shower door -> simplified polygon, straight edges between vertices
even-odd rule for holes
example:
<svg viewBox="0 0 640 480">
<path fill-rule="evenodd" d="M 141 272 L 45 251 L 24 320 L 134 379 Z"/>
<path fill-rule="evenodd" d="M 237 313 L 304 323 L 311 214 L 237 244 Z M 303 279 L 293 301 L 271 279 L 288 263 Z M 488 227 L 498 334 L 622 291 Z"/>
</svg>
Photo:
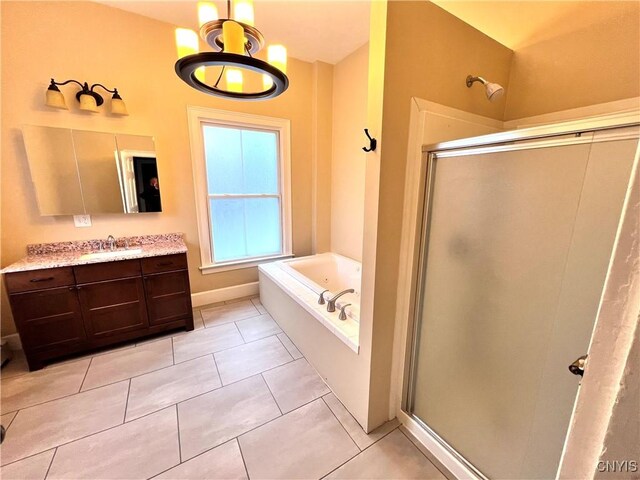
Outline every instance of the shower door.
<svg viewBox="0 0 640 480">
<path fill-rule="evenodd" d="M 636 129 L 560 137 L 533 142 L 428 154 L 428 174 L 410 379 L 406 410 L 475 470 L 488 478 L 555 478 L 580 378 L 569 373 L 568 365 L 587 352 L 637 144 Z"/>
</svg>

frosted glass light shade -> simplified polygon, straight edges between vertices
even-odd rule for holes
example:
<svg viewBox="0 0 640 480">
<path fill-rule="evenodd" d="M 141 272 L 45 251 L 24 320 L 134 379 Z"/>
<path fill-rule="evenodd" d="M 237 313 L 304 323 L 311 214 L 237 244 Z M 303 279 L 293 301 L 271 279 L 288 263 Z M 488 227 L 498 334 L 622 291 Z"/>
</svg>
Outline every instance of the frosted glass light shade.
<svg viewBox="0 0 640 480">
<path fill-rule="evenodd" d="M 90 95 L 84 94 L 80 96 L 79 100 L 80 102 L 80 109 L 84 111 L 94 112 L 98 112 L 97 104 L 96 103 L 96 99 Z"/>
<path fill-rule="evenodd" d="M 193 30 L 182 28 L 176 28 L 175 33 L 178 58 L 182 58 L 192 54 L 198 53 L 199 47 L 198 35 Z"/>
<path fill-rule="evenodd" d="M 234 92 L 241 93 L 243 89 L 243 74 L 240 69 L 232 68 L 227 68 L 225 73 L 226 83 L 226 87 L 228 91 Z"/>
<path fill-rule="evenodd" d="M 219 18 L 218 10 L 215 4 L 210 2 L 198 2 L 198 12 L 199 26 L 201 27 L 205 24 L 212 21 L 218 20 Z"/>
<path fill-rule="evenodd" d="M 239 54 L 240 55 L 244 54 L 244 29 L 240 24 L 234 21 L 228 20 L 223 23 L 223 32 L 224 52 L 227 53 Z"/>
<path fill-rule="evenodd" d="M 269 45 L 267 51 L 267 59 L 268 63 L 281 71 L 286 74 L 287 68 L 287 49 L 282 45 Z"/>
<path fill-rule="evenodd" d="M 197 33 L 190 29 L 180 28 L 176 28 L 175 33 L 176 43 L 178 58 L 182 58 L 189 55 L 195 54 L 199 52 L 199 42 Z M 205 80 L 205 67 L 198 67 L 195 72 L 195 77 L 203 83 Z"/>
<path fill-rule="evenodd" d="M 111 113 L 115 115 L 118 115 L 125 116 L 129 115 L 126 106 L 124 102 L 121 98 L 112 98 L 111 103 Z"/>
<path fill-rule="evenodd" d="M 270 45 L 267 49 L 267 60 L 269 64 L 277 68 L 286 74 L 287 66 L 287 49 L 282 45 Z M 273 84 L 273 81 L 269 75 L 263 74 L 263 86 L 264 90 L 270 89 Z"/>
<path fill-rule="evenodd" d="M 46 92 L 46 105 L 53 108 L 64 109 L 68 109 L 66 104 L 65 99 L 61 91 L 57 89 L 55 90 L 49 88 Z"/>
<path fill-rule="evenodd" d="M 267 90 L 271 88 L 273 84 L 273 82 L 270 76 L 265 74 L 263 74 L 263 90 Z"/>
<path fill-rule="evenodd" d="M 254 26 L 254 17 L 253 0 L 236 0 L 234 3 L 233 18 L 238 22 L 244 23 L 251 26 Z"/>
</svg>

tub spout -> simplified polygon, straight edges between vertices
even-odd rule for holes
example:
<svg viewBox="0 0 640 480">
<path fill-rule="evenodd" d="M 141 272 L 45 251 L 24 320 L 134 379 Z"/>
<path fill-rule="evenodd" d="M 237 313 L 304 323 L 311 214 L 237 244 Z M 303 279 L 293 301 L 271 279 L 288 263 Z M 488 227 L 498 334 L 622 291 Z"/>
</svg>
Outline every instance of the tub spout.
<svg viewBox="0 0 640 480">
<path fill-rule="evenodd" d="M 338 298 L 347 293 L 353 293 L 356 291 L 353 289 L 348 289 L 341 292 L 340 292 L 333 297 L 327 301 L 327 312 L 335 312 L 336 308 L 335 309 L 335 304 Z"/>
</svg>

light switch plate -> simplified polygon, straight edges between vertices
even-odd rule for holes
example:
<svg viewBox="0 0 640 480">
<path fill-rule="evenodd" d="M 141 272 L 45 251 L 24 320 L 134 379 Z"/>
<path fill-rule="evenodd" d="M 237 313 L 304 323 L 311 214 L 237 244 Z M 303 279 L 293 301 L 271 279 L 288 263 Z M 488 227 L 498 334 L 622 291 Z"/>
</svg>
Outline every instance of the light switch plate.
<svg viewBox="0 0 640 480">
<path fill-rule="evenodd" d="M 74 215 L 74 221 L 75 227 L 91 227 L 92 225 L 91 219 L 90 215 Z"/>
</svg>

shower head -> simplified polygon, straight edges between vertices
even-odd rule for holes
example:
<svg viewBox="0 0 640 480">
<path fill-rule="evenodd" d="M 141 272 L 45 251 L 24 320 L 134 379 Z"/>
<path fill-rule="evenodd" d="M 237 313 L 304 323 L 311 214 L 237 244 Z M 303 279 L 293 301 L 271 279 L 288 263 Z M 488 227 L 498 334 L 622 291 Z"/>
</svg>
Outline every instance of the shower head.
<svg viewBox="0 0 640 480">
<path fill-rule="evenodd" d="M 504 93 L 504 88 L 500 85 L 496 83 L 492 83 L 488 81 L 481 77 L 477 76 L 468 75 L 466 79 L 466 84 L 469 88 L 477 81 L 482 83 L 485 87 L 487 99 L 490 101 L 496 100 L 502 97 Z"/>
</svg>

